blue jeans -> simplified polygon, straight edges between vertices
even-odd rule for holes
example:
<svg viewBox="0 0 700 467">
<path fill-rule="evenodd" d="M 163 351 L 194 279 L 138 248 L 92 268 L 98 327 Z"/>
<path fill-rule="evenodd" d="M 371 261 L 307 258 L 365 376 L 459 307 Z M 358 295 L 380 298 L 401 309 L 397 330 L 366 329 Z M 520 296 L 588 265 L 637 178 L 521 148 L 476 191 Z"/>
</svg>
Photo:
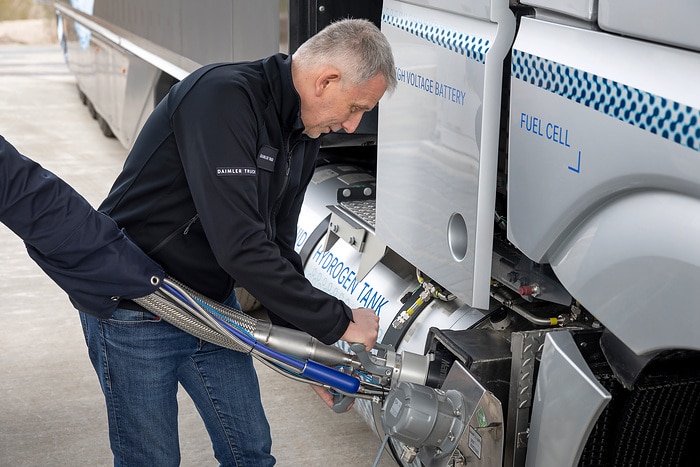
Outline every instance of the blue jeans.
<svg viewBox="0 0 700 467">
<path fill-rule="evenodd" d="M 250 355 L 230 350 L 202 341 L 147 312 L 134 311 L 119 308 L 109 320 L 102 320 L 80 313 L 91 361 L 97 373 L 106 400 L 110 441 L 115 466 L 177 466 L 180 462 L 177 415 L 178 411 L 176 394 L 180 383 L 192 399 L 203 420 L 212 442 L 215 457 L 222 466 L 271 466 L 276 462 L 271 453 L 270 429 L 261 403 L 257 375 Z"/>
</svg>

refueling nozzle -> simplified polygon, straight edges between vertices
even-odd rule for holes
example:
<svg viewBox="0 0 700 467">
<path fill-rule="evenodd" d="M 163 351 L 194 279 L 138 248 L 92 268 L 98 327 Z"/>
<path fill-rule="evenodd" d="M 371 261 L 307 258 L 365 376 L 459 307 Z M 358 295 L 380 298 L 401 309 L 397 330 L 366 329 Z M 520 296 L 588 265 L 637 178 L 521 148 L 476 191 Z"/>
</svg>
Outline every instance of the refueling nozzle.
<svg viewBox="0 0 700 467">
<path fill-rule="evenodd" d="M 259 320 L 253 332 L 253 337 L 259 342 L 277 351 L 304 359 L 310 359 L 322 364 L 332 366 L 348 366 L 354 368 L 360 368 L 361 364 L 357 356 L 345 352 L 336 346 L 326 345 L 304 332 L 271 324 L 265 321 Z"/>
<path fill-rule="evenodd" d="M 410 382 L 418 384 L 425 384 L 428 374 L 429 367 L 431 359 L 430 355 L 421 355 L 409 352 L 405 352 L 397 353 L 392 346 L 388 346 L 380 344 L 374 345 L 377 352 L 376 356 L 366 350 L 362 344 L 352 344 L 351 348 L 356 355 L 362 366 L 365 371 L 373 375 L 380 381 L 382 385 L 393 387 L 401 381 Z"/>
</svg>

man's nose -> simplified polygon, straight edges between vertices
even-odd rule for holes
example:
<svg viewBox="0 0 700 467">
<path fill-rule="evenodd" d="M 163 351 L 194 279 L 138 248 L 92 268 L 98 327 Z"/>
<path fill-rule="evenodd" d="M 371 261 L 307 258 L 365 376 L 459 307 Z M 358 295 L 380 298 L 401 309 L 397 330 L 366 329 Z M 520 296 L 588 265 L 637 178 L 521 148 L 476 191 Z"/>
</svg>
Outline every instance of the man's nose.
<svg viewBox="0 0 700 467">
<path fill-rule="evenodd" d="M 341 124 L 342 127 L 346 133 L 353 133 L 358 126 L 362 118 L 363 112 L 358 112 L 350 115 L 348 119 Z"/>
</svg>

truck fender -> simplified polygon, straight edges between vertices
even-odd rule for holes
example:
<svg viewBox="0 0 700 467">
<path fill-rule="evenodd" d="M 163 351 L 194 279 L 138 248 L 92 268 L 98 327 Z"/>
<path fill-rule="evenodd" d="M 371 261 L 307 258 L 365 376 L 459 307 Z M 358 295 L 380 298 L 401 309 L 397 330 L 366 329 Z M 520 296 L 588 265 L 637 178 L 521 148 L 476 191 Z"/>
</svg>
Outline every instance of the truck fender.
<svg viewBox="0 0 700 467">
<path fill-rule="evenodd" d="M 663 349 L 680 348 L 700 350 L 700 313 L 689 313 L 695 306 L 695 297 L 700 278 L 700 199 L 681 193 L 666 191 L 635 191 L 615 199 L 585 219 L 567 238 L 552 256 L 551 265 L 563 285 L 605 326 L 634 352 L 639 355 Z"/>
</svg>

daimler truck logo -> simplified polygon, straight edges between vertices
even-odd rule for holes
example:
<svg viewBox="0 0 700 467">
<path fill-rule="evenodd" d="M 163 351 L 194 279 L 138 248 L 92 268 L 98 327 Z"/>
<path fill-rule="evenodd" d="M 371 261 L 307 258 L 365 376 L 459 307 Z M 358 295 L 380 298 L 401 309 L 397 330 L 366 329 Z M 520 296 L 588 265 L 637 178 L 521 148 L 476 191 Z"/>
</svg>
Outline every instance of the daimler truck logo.
<svg viewBox="0 0 700 467">
<path fill-rule="evenodd" d="M 256 168 L 238 167 L 217 167 L 216 172 L 217 176 L 256 176 Z"/>
<path fill-rule="evenodd" d="M 270 172 L 274 171 L 276 157 L 279 150 L 270 146 L 262 146 L 259 152 L 257 160 L 257 167 L 263 170 Z"/>
</svg>

